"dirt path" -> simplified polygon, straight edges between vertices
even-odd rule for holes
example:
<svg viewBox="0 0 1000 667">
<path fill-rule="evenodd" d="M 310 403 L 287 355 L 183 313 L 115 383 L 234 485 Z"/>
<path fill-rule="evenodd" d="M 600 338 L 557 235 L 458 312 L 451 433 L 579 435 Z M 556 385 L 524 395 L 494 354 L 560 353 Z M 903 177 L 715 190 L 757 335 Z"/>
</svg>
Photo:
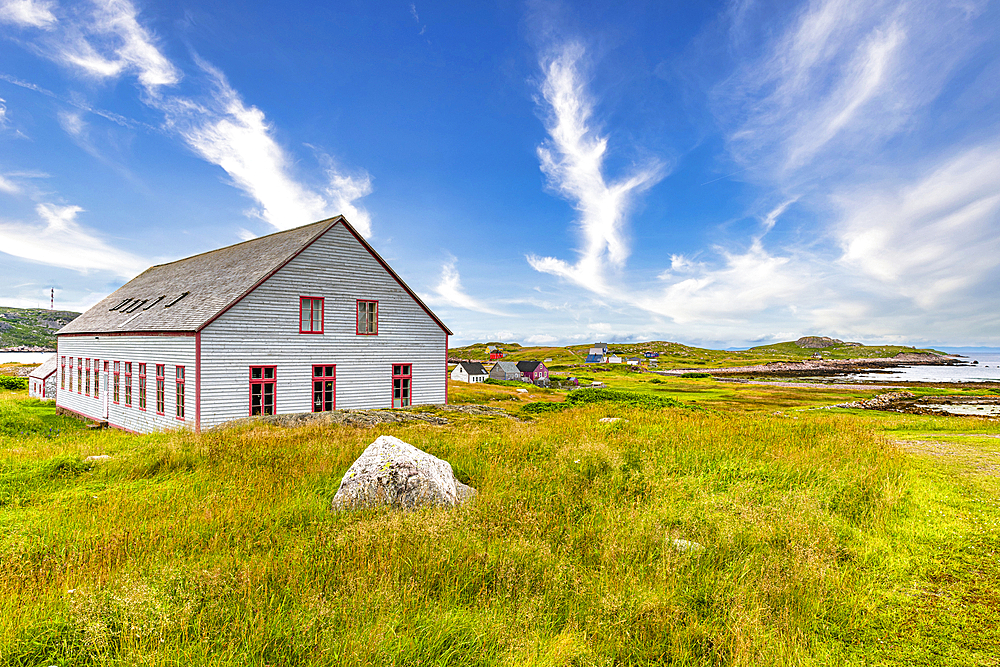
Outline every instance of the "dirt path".
<svg viewBox="0 0 1000 667">
<path fill-rule="evenodd" d="M 993 476 L 1000 476 L 1000 450 L 995 450 L 981 444 L 954 442 L 926 439 L 918 439 L 908 440 L 898 439 L 893 441 L 909 454 L 933 457 L 954 465 L 958 465 L 978 474 Z M 1000 435 L 972 434 L 949 434 L 945 437 L 969 437 L 1000 438 Z"/>
</svg>

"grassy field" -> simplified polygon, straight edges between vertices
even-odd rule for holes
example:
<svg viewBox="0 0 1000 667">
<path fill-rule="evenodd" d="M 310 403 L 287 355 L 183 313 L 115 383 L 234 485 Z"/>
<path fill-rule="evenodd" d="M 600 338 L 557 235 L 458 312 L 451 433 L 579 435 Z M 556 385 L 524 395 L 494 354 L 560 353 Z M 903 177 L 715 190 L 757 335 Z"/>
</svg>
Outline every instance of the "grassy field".
<svg viewBox="0 0 1000 667">
<path fill-rule="evenodd" d="M 1000 422 L 813 408 L 874 393 L 747 385 L 609 373 L 609 385 L 679 399 L 688 407 L 650 410 L 607 404 L 518 419 L 447 414 L 451 425 L 396 425 L 378 428 L 249 426 L 198 435 L 186 432 L 140 436 L 88 429 L 19 392 L 0 392 L 0 665 L 632 665 L 887 664 L 910 665 L 1000 665 L 1000 501 Z M 335 513 L 328 508 L 344 471 L 379 434 L 393 434 L 453 464 L 460 478 L 480 490 L 475 502 L 453 509 Z M 560 391 L 454 383 L 451 401 L 498 405 L 514 413 L 530 402 L 564 400 Z M 112 458 L 92 464 L 82 459 L 102 453 Z M 603 425 L 605 415 L 628 420 Z"/>
</svg>

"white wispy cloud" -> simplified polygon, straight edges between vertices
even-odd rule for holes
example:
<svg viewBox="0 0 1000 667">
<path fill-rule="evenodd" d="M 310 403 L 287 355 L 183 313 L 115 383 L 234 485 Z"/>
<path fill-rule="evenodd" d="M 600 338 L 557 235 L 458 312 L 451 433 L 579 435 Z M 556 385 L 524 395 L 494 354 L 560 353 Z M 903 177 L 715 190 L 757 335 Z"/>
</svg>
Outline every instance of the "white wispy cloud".
<svg viewBox="0 0 1000 667">
<path fill-rule="evenodd" d="M 0 220 L 0 251 L 9 255 L 44 264 L 72 269 L 80 272 L 105 271 L 130 279 L 149 266 L 149 262 L 133 254 L 111 246 L 96 233 L 77 222 L 76 217 L 83 210 L 77 206 L 43 203 L 36 206 L 37 221 Z"/>
<path fill-rule="evenodd" d="M 86 124 L 82 117 L 81 113 L 77 111 L 61 111 L 56 115 L 61 127 L 74 138 L 80 138 L 85 130 Z"/>
<path fill-rule="evenodd" d="M 160 87 L 177 84 L 181 79 L 181 72 L 161 52 L 151 31 L 140 23 L 137 8 L 127 0 L 94 0 L 91 12 L 82 11 L 71 21 L 67 20 L 66 30 L 46 42 L 55 59 L 98 79 L 114 77 L 127 73 L 134 74 L 147 93 L 156 96 Z"/>
<path fill-rule="evenodd" d="M 607 271 L 622 268 L 629 254 L 624 232 L 627 214 L 636 196 L 662 179 L 666 170 L 661 162 L 652 162 L 636 168 L 635 172 L 616 181 L 607 181 L 603 173 L 608 140 L 593 128 L 593 101 L 586 87 L 582 72 L 584 48 L 576 42 L 563 45 L 541 62 L 544 77 L 540 91 L 547 107 L 546 128 L 550 136 L 537 150 L 541 165 L 551 188 L 572 203 L 579 216 L 576 223 L 582 241 L 575 264 L 552 257 L 529 256 L 528 261 L 534 269 L 568 279 L 592 291 L 603 294 L 608 293 Z"/>
<path fill-rule="evenodd" d="M 346 172 L 327 156 L 320 154 L 322 178 L 300 179 L 293 171 L 294 160 L 275 138 L 275 130 L 260 108 L 246 103 L 218 69 L 195 57 L 201 75 L 207 85 L 202 95 L 179 95 L 173 90 L 183 77 L 182 71 L 164 55 L 153 32 L 142 23 L 138 10 L 129 0 L 94 0 L 92 5 L 82 6 L 60 21 L 59 29 L 43 37 L 37 44 L 38 50 L 48 57 L 92 78 L 104 79 L 132 75 L 143 88 L 142 102 L 163 113 L 165 128 L 176 135 L 199 157 L 222 168 L 234 184 L 258 204 L 247 212 L 278 229 L 285 229 L 342 213 L 366 238 L 372 234 L 371 216 L 357 201 L 372 192 L 372 178 L 361 169 Z M 77 112 L 62 112 L 58 119 L 65 130 L 79 142 L 85 129 L 85 119 Z M 136 126 L 135 122 L 75 101 L 73 106 L 105 117 L 121 125 Z M 11 81 L 51 96 L 55 95 L 25 82 Z"/>
<path fill-rule="evenodd" d="M 23 27 L 47 29 L 58 21 L 52 11 L 56 3 L 43 0 L 1 0 L 0 5 L 0 23 L 7 23 Z"/>
<path fill-rule="evenodd" d="M 466 293 L 461 283 L 461 278 L 456 266 L 458 260 L 453 257 L 443 264 L 438 284 L 434 288 L 434 294 L 427 300 L 432 303 L 445 304 L 473 311 L 496 315 L 504 314 L 478 301 Z"/>
<path fill-rule="evenodd" d="M 942 300 L 971 289 L 981 292 L 976 298 L 988 297 L 981 289 L 1000 266 L 1000 145 L 977 147 L 963 151 L 915 178 L 906 181 L 861 187 L 833 194 L 843 213 L 835 230 L 843 252 L 840 262 L 850 270 L 862 272 L 925 308 L 939 307 Z"/>
<path fill-rule="evenodd" d="M 783 27 L 776 16 L 765 32 L 774 36 L 763 44 L 762 55 L 750 55 L 757 44 L 732 43 L 738 55 L 749 55 L 713 93 L 716 112 L 726 131 L 729 150 L 738 163 L 752 166 L 750 176 L 799 181 L 830 176 L 837 168 L 836 159 L 849 165 L 860 155 L 877 153 L 887 140 L 910 127 L 919 111 L 937 96 L 955 69 L 982 41 L 972 34 L 975 18 L 986 4 L 981 0 L 961 4 L 902 2 L 898 0 L 815 0 L 804 4 Z"/>
<path fill-rule="evenodd" d="M 286 229 L 341 213 L 366 237 L 371 235 L 370 215 L 354 202 L 373 191 L 368 174 L 348 175 L 338 170 L 331 159 L 324 158 L 327 183 L 322 194 L 302 183 L 292 176 L 292 161 L 285 150 L 274 138 L 274 130 L 261 110 L 245 102 L 220 71 L 204 62 L 199 63 L 212 82 L 212 93 L 203 103 L 180 97 L 167 97 L 155 103 L 165 114 L 169 128 L 177 133 L 193 151 L 208 162 L 219 165 L 230 177 L 235 185 L 260 204 L 252 213 L 278 229 Z"/>
<path fill-rule="evenodd" d="M 9 180 L 2 175 L 0 175 L 0 191 L 4 192 L 8 194 L 19 194 L 21 190 L 19 186 L 15 183 Z"/>
</svg>

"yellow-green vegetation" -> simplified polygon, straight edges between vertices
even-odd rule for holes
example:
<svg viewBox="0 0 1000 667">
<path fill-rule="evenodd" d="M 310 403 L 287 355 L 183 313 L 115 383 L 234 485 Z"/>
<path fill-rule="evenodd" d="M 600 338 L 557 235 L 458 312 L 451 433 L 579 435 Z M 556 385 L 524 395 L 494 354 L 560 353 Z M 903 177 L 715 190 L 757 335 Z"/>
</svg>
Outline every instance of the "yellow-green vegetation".
<svg viewBox="0 0 1000 667">
<path fill-rule="evenodd" d="M 394 425 L 372 429 L 315 425 L 287 429 L 259 424 L 201 434 L 182 432 L 142 436 L 91 430 L 17 391 L 0 393 L 0 665 L 631 665 L 888 664 L 911 665 L 992 665 L 1000 653 L 999 424 L 995 421 L 805 408 L 874 394 L 732 384 L 701 378 L 619 377 L 619 386 L 708 408 L 634 408 L 615 402 L 572 408 L 523 420 L 444 413 L 451 425 Z M 468 505 L 403 513 L 386 510 L 331 512 L 330 502 L 346 469 L 376 435 L 393 434 L 453 464 L 460 478 L 480 491 Z M 565 399 L 563 391 L 451 383 L 451 397 L 507 407 Z"/>
<path fill-rule="evenodd" d="M 56 343 L 55 332 L 76 318 L 80 313 L 69 311 L 56 311 L 38 308 L 27 309 L 8 307 L 0 307 L 0 347 L 25 346 L 38 346 L 54 348 Z"/>
</svg>

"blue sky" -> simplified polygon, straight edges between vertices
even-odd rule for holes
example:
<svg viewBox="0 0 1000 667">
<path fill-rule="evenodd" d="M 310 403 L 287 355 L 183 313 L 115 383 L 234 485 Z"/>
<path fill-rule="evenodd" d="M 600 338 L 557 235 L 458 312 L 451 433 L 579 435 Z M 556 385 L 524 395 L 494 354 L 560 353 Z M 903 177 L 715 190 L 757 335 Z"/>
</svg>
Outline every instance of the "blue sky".
<svg viewBox="0 0 1000 667">
<path fill-rule="evenodd" d="M 748 345 L 818 334 L 873 343 L 1000 345 L 1000 14 L 997 2 L 899 2 L 832 0 L 805 2 L 378 2 L 184 3 L 117 0 L 0 0 L 0 304 L 27 307 L 46 304 L 50 287 L 60 307 L 83 310 L 148 266 L 343 213 L 455 331 L 453 344 L 500 339 L 532 344 L 663 339 L 710 346 Z"/>
</svg>

